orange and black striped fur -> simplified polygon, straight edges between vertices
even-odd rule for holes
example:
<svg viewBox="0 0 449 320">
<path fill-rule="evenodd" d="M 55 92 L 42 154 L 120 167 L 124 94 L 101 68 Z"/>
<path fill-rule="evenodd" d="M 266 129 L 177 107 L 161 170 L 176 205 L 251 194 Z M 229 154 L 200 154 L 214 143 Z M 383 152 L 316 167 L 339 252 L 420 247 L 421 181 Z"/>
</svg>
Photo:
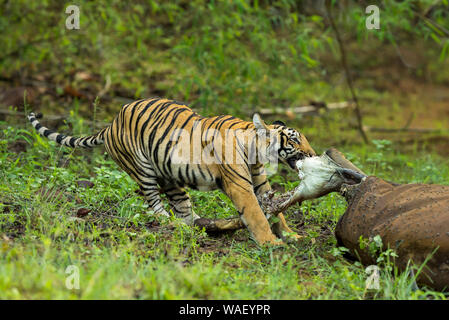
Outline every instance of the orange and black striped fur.
<svg viewBox="0 0 449 320">
<path fill-rule="evenodd" d="M 232 201 L 241 216 L 242 220 L 258 243 L 276 242 L 275 234 L 282 238 L 284 232 L 292 233 L 281 213 L 278 217 L 279 221 L 273 225 L 273 233 L 256 197 L 270 189 L 263 164 L 261 160 L 249 161 L 249 154 L 258 148 L 267 154 L 273 151 L 279 155 L 279 160 L 294 168 L 298 159 L 315 154 L 304 135 L 293 129 L 287 127 L 281 122 L 276 122 L 272 125 L 266 125 L 256 113 L 251 123 L 228 115 L 206 118 L 197 114 L 184 104 L 159 98 L 153 98 L 138 101 L 125 105 L 110 125 L 94 135 L 77 138 L 57 133 L 42 126 L 33 112 L 27 117 L 35 129 L 42 135 L 65 146 L 90 148 L 105 143 L 106 150 L 116 163 L 136 181 L 153 211 L 157 214 L 169 216 L 162 203 L 160 193 L 165 193 L 175 215 L 190 224 L 199 217 L 193 212 L 189 197 L 184 188 L 188 187 L 203 190 L 221 189 Z M 199 150 L 190 149 L 190 156 L 196 157 L 200 151 L 206 158 L 199 161 L 176 161 L 175 149 L 197 142 L 200 138 Z M 233 161 L 214 161 L 214 154 L 205 149 L 209 146 L 224 148 L 227 144 L 235 152 L 232 156 Z M 236 132 L 232 137 L 224 140 L 224 146 L 214 146 L 219 136 L 224 136 L 224 132 Z M 245 144 L 241 137 L 241 133 L 254 133 Z M 264 140 L 267 136 L 266 129 L 275 134 Z M 187 133 L 186 138 L 181 139 L 181 133 Z"/>
</svg>

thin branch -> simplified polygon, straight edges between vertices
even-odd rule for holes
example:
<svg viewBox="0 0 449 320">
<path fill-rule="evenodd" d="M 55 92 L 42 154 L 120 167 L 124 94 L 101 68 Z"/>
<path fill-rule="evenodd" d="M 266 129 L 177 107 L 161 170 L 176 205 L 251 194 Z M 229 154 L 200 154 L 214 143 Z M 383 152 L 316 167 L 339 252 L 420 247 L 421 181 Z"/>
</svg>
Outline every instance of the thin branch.
<svg viewBox="0 0 449 320">
<path fill-rule="evenodd" d="M 390 39 L 391 43 L 392 43 L 399 58 L 405 67 L 412 69 L 416 69 L 417 67 L 410 64 L 406 61 L 405 60 L 395 39 L 392 33 L 390 32 L 389 31 Z"/>
<path fill-rule="evenodd" d="M 446 29 L 442 26 L 431 19 L 426 17 L 420 13 L 415 11 L 414 13 L 420 18 L 427 22 L 428 23 L 432 25 L 447 37 L 449 37 L 449 30 Z"/>
<path fill-rule="evenodd" d="M 106 76 L 106 81 L 105 86 L 101 89 L 97 95 L 98 98 L 101 98 L 107 93 L 111 86 L 111 78 L 109 74 L 107 75 Z"/>
<path fill-rule="evenodd" d="M 341 63 L 345 71 L 346 75 L 347 84 L 350 90 L 353 100 L 355 104 L 355 108 L 354 108 L 357 120 L 358 125 L 358 129 L 365 143 L 369 143 L 367 136 L 363 128 L 363 121 L 361 113 L 361 109 L 358 100 L 357 96 L 354 89 L 352 76 L 348 66 L 347 61 L 346 51 L 339 31 L 332 16 L 331 9 L 332 4 L 330 0 L 326 1 L 326 12 L 331 26 L 334 31 L 339 46 L 341 57 Z"/>
</svg>

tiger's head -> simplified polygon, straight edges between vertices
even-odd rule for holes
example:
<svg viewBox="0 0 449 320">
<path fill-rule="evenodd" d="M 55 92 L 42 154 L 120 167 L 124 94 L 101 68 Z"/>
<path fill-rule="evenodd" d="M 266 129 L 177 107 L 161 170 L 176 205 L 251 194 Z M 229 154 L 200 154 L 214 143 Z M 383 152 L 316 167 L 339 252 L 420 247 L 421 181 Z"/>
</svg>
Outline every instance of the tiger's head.
<svg viewBox="0 0 449 320">
<path fill-rule="evenodd" d="M 265 145 L 267 150 L 268 161 L 277 161 L 278 158 L 283 163 L 289 166 L 292 170 L 297 170 L 296 165 L 297 161 L 306 157 L 316 156 L 315 152 L 309 144 L 308 140 L 303 134 L 296 130 L 288 127 L 281 121 L 276 121 L 269 125 L 266 124 L 256 112 L 253 117 L 253 123 L 256 129 L 257 135 L 264 138 L 267 141 Z"/>
</svg>

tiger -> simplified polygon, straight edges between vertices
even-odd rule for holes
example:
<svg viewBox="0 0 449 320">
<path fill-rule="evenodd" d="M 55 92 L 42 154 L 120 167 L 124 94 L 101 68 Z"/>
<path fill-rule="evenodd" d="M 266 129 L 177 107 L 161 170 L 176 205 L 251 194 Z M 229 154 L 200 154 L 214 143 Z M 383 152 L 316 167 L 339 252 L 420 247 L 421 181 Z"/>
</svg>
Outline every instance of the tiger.
<svg viewBox="0 0 449 320">
<path fill-rule="evenodd" d="M 300 237 L 287 226 L 284 215 L 280 213 L 271 228 L 267 217 L 262 210 L 257 197 L 271 190 L 264 165 L 271 157 L 278 157 L 280 161 L 296 171 L 296 162 L 300 159 L 316 155 L 305 136 L 297 130 L 288 127 L 280 120 L 268 126 L 256 112 L 251 121 L 245 121 L 230 115 L 222 115 L 211 117 L 203 117 L 192 110 L 184 103 L 157 97 L 138 100 L 124 105 L 110 125 L 92 135 L 81 137 L 68 136 L 46 128 L 38 120 L 43 114 L 29 113 L 28 119 L 33 127 L 41 135 L 61 145 L 73 148 L 90 148 L 104 144 L 107 152 L 121 169 L 125 171 L 138 185 L 147 203 L 155 215 L 170 216 L 163 205 L 161 195 L 165 194 L 172 212 L 181 222 L 191 225 L 200 217 L 194 212 L 186 188 L 201 190 L 205 191 L 219 189 L 231 200 L 250 235 L 259 245 L 284 243 L 286 233 L 296 238 Z M 218 161 L 228 154 L 232 151 L 231 161 Z M 228 150 L 217 157 L 223 147 Z M 187 158 L 180 156 L 182 149 Z M 191 156 L 200 158 L 193 162 Z M 260 156 L 251 156 L 258 151 Z M 196 149 L 188 145 L 195 144 Z"/>
</svg>

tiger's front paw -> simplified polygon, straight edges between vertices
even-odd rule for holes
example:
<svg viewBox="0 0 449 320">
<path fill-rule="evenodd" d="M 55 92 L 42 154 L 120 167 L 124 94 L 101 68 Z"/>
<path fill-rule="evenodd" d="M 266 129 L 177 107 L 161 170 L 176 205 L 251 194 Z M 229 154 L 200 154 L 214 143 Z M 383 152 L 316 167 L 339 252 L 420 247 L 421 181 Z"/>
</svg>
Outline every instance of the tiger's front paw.
<svg viewBox="0 0 449 320">
<path fill-rule="evenodd" d="M 282 247 L 286 245 L 286 244 L 282 239 L 276 238 L 276 239 L 264 242 L 259 244 L 259 245 L 267 247 Z"/>
<path fill-rule="evenodd" d="M 294 243 L 298 241 L 304 237 L 294 232 L 284 232 L 286 231 L 282 232 L 282 239 L 288 243 Z"/>
<path fill-rule="evenodd" d="M 273 234 L 271 232 L 266 234 L 261 234 L 255 235 L 257 234 L 251 234 L 251 238 L 260 246 L 264 247 L 269 246 L 281 246 L 285 245 L 284 241 L 283 240 L 278 238 Z"/>
</svg>

